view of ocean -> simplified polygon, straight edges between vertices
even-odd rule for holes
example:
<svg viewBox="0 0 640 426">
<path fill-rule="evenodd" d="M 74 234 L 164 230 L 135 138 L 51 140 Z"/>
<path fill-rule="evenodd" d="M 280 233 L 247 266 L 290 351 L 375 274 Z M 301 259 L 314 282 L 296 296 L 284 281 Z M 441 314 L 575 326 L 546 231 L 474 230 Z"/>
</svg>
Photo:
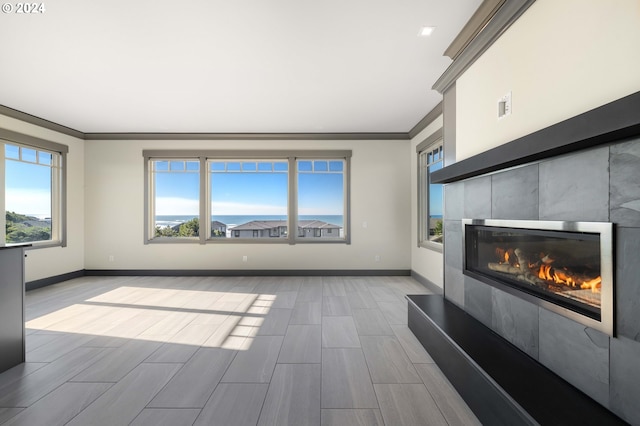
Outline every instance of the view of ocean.
<svg viewBox="0 0 640 426">
<path fill-rule="evenodd" d="M 229 227 L 246 223 L 253 221 L 278 220 L 286 220 L 286 215 L 212 215 L 211 220 L 221 222 Z M 158 215 L 155 220 L 156 226 L 166 227 L 167 226 L 174 226 L 188 221 L 196 217 L 189 215 Z M 343 215 L 300 215 L 299 220 L 318 220 L 343 227 Z"/>
</svg>

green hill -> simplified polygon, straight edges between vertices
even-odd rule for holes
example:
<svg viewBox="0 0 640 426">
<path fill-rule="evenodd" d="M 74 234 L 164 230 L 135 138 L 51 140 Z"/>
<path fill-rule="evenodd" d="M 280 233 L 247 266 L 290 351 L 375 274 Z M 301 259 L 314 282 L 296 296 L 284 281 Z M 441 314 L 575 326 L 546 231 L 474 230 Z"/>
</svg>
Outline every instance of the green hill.
<svg viewBox="0 0 640 426">
<path fill-rule="evenodd" d="M 10 244 L 19 243 L 39 241 L 46 241 L 51 239 L 51 225 L 49 222 L 41 220 L 35 217 L 28 216 L 13 212 L 7 211 L 6 214 L 6 243 Z"/>
</svg>

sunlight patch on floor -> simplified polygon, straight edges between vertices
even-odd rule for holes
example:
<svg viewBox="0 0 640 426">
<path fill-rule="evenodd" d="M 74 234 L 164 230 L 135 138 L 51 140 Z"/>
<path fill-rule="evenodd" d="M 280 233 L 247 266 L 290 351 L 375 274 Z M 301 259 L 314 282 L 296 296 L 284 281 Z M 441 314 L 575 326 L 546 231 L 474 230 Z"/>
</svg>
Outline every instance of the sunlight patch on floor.
<svg viewBox="0 0 640 426">
<path fill-rule="evenodd" d="M 163 342 L 170 344 L 221 348 L 233 350 L 248 350 L 277 297 L 271 294 L 247 293 L 229 293 L 168 289 L 129 287 L 124 286 L 33 319 L 26 323 L 27 335 L 48 334 L 83 334 L 93 336 Z M 201 330 L 206 330 L 209 335 L 203 335 Z"/>
</svg>

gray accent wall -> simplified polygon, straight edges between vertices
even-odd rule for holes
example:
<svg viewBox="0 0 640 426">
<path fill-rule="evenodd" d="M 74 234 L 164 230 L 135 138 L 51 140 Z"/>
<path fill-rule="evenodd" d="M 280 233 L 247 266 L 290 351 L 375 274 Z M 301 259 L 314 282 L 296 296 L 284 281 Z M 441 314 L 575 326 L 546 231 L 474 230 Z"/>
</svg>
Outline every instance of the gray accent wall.
<svg viewBox="0 0 640 426">
<path fill-rule="evenodd" d="M 640 406 L 636 400 L 640 392 L 640 265 L 637 258 L 640 251 L 640 138 L 636 137 L 613 144 L 576 152 L 445 185 L 445 231 L 444 256 L 445 267 L 444 296 L 527 354 L 541 363 L 631 424 L 640 424 Z M 615 251 L 616 337 L 611 337 L 462 274 L 463 266 L 462 218 L 479 219 L 504 219 L 614 222 L 615 226 Z"/>
<path fill-rule="evenodd" d="M 508 341 L 533 358 L 539 359 L 539 321 L 538 319 L 539 311 L 538 307 L 522 299 L 495 288 L 491 288 L 492 298 L 491 304 L 492 308 L 492 322 L 490 327 Z"/>
<path fill-rule="evenodd" d="M 640 163 L 640 145 L 635 140 L 630 142 L 618 144 L 611 147 L 611 155 L 610 159 L 611 169 L 611 191 L 610 198 L 611 220 L 621 226 L 637 228 L 640 227 L 640 196 Z"/>
<path fill-rule="evenodd" d="M 602 147 L 566 156 L 563 156 L 540 163 L 539 168 L 539 211 L 541 220 L 603 221 L 609 222 L 609 147 Z"/>
</svg>

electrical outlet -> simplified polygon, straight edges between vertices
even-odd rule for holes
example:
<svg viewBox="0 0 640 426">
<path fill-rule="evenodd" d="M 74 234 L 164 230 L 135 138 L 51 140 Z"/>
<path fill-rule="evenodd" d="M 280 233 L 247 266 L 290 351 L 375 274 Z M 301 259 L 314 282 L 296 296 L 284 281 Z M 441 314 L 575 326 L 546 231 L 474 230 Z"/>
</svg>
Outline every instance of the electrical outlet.
<svg viewBox="0 0 640 426">
<path fill-rule="evenodd" d="M 114 259 L 114 255 L 109 255 L 108 258 L 109 262 L 114 262 L 115 258 Z"/>
<path fill-rule="evenodd" d="M 242 258 L 243 263 L 244 262 L 248 262 L 248 256 L 244 255 Z"/>
<path fill-rule="evenodd" d="M 374 261 L 376 262 L 380 262 L 380 255 L 375 255 L 374 257 Z"/>
<path fill-rule="evenodd" d="M 365 221 L 363 222 L 362 223 L 362 228 L 366 228 L 368 227 L 368 223 Z"/>
<path fill-rule="evenodd" d="M 511 114 L 512 110 L 511 92 L 508 92 L 508 93 L 498 100 L 498 118 L 502 118 Z"/>
<path fill-rule="evenodd" d="M 498 118 L 500 119 L 505 117 L 511 115 L 512 111 L 512 105 L 511 92 L 509 92 L 498 100 Z"/>
</svg>

